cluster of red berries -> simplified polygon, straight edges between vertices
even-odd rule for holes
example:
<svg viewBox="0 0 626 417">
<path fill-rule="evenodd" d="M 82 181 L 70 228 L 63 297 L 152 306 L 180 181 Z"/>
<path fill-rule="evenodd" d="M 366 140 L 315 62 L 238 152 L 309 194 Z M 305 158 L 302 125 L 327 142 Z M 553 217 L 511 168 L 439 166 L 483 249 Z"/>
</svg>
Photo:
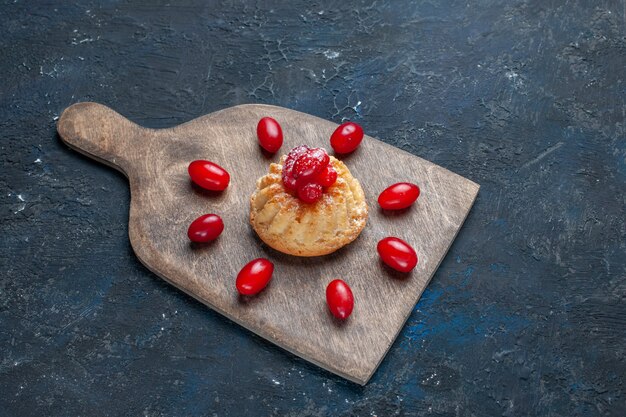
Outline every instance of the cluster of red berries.
<svg viewBox="0 0 626 417">
<path fill-rule="evenodd" d="M 323 189 L 331 186 L 337 181 L 337 173 L 330 163 L 330 157 L 323 148 L 310 148 L 304 144 L 291 150 L 286 159 L 282 169 L 282 179 L 285 188 L 296 193 L 299 199 L 306 203 L 314 203 L 322 197 Z"/>
<path fill-rule="evenodd" d="M 337 181 L 337 173 L 330 163 L 330 157 L 323 148 L 310 148 L 304 144 L 290 151 L 283 166 L 282 178 L 285 188 L 293 192 L 305 203 L 314 203 L 322 197 L 323 189 L 331 186 Z M 378 243 L 377 250 L 382 261 L 391 268 L 401 272 L 407 273 L 414 269 L 418 261 L 416 252 L 407 242 L 395 237 L 386 237 Z M 239 293 L 246 296 L 252 296 L 263 290 L 271 280 L 274 269 L 273 263 L 264 258 L 258 258 L 245 265 L 238 274 L 236 281 L 236 287 Z M 223 191 L 229 185 L 230 176 L 226 170 L 211 161 L 197 160 L 190 163 L 188 172 L 193 182 L 203 188 L 214 191 Z M 378 203 L 383 210 L 398 210 L 410 207 L 419 197 L 420 191 L 417 185 L 403 182 L 392 185 L 379 194 Z M 354 297 L 349 285 L 339 278 L 329 283 L 326 290 L 327 304 L 332 314 L 339 319 L 345 319 L 351 314 L 354 304 Z M 339 126 L 330 137 L 330 145 L 337 154 L 344 154 L 352 152 L 359 146 L 364 136 L 362 127 L 352 122 L 348 122 Z M 216 214 L 205 214 L 192 222 L 188 229 L 188 237 L 193 242 L 205 243 L 214 240 L 222 233 L 224 226 L 222 219 Z M 283 144 L 283 133 L 280 125 L 274 118 L 264 117 L 257 124 L 257 136 L 261 147 L 271 153 L 277 152 Z"/>
</svg>

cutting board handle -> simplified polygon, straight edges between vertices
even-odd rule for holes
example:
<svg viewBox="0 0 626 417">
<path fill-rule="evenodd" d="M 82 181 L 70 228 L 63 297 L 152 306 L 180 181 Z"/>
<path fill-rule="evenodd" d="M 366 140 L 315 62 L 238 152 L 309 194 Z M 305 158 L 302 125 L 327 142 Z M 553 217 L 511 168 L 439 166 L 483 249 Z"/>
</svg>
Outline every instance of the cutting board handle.
<svg viewBox="0 0 626 417">
<path fill-rule="evenodd" d="M 103 105 L 91 102 L 81 102 L 68 107 L 62 114 L 57 125 L 58 132 L 63 141 L 71 147 L 91 157 L 120 170 L 128 176 L 129 168 L 133 165 L 132 157 L 142 154 L 138 150 L 144 142 L 140 138 L 150 131 L 135 124 L 111 109 Z"/>
</svg>

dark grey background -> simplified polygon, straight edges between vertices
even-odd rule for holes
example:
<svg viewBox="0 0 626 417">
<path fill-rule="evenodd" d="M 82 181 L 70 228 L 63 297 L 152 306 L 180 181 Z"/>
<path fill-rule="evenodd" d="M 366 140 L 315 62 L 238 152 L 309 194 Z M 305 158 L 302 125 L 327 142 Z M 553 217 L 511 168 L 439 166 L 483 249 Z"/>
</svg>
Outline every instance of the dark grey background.
<svg viewBox="0 0 626 417">
<path fill-rule="evenodd" d="M 0 2 L 0 77 L 0 212 L 2 217 L 0 251 L 0 415 L 150 415 L 300 415 L 569 416 L 625 416 L 626 254 L 625 198 L 626 170 L 625 120 L 626 8 L 624 1 L 506 1 L 228 2 L 186 1 L 177 5 L 154 1 L 53 2 L 16 0 Z M 267 343 L 172 288 L 144 268 L 133 255 L 127 236 L 129 193 L 125 177 L 66 148 L 55 133 L 55 121 L 68 104 L 90 100 L 106 104 L 138 123 L 153 128 L 172 126 L 216 110 L 242 103 L 271 103 L 340 122 L 347 118 L 362 124 L 367 133 L 452 170 L 483 185 L 479 197 L 462 231 L 378 372 L 365 388 L 349 383 Z"/>
</svg>

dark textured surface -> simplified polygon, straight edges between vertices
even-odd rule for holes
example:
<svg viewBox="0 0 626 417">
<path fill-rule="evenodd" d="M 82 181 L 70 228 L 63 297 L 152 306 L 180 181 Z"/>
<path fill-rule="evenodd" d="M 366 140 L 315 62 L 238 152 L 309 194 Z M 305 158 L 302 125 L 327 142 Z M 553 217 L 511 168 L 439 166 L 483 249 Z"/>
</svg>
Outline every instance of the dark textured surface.
<svg viewBox="0 0 626 417">
<path fill-rule="evenodd" d="M 343 2 L 230 3 L 195 1 L 176 7 L 154 2 L 1 2 L 0 118 L 1 138 L 0 415 L 435 415 L 439 416 L 476 415 L 624 416 L 626 412 L 626 233 L 625 216 L 626 170 L 625 119 L 626 9 L 624 2 L 590 1 L 371 2 L 348 5 Z M 71 103 L 88 100 L 105 103 L 136 122 L 151 127 L 171 126 L 224 107 L 249 102 L 277 104 L 336 121 L 349 118 L 362 124 L 368 133 L 450 169 L 481 184 L 480 196 L 459 236 L 383 364 L 366 387 L 360 387 L 305 363 L 222 318 L 152 275 L 135 258 L 127 241 L 128 189 L 125 177 L 64 147 L 55 133 L 55 118 Z"/>
</svg>

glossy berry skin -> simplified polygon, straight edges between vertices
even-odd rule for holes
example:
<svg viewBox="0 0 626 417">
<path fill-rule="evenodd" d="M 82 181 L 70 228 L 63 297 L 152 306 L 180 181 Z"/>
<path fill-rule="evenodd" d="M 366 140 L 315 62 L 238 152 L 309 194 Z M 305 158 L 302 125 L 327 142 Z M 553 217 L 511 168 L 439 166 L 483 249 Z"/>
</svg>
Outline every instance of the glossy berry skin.
<svg viewBox="0 0 626 417">
<path fill-rule="evenodd" d="M 222 219 L 217 214 L 206 214 L 199 217 L 190 224 L 187 232 L 189 239 L 193 242 L 205 243 L 214 240 L 222 233 L 224 226 Z"/>
<path fill-rule="evenodd" d="M 283 133 L 280 124 L 274 119 L 270 117 L 264 117 L 259 122 L 257 126 L 257 136 L 261 147 L 267 151 L 273 153 L 277 152 L 283 144 Z"/>
<path fill-rule="evenodd" d="M 230 179 L 229 173 L 224 169 L 218 165 L 210 161 L 204 160 L 197 160 L 192 162 L 191 162 L 188 168 L 188 172 L 193 182 L 205 189 L 215 191 L 221 191 L 228 187 Z"/>
<path fill-rule="evenodd" d="M 274 269 L 273 263 L 264 258 L 257 258 L 244 266 L 239 273 L 236 280 L 236 288 L 240 294 L 249 296 L 257 294 L 265 288 L 271 280 Z"/>
<path fill-rule="evenodd" d="M 358 124 L 351 122 L 346 122 L 338 127 L 331 136 L 330 143 L 335 152 L 339 154 L 345 154 L 353 152 L 360 144 L 364 136 L 363 129 Z"/>
<path fill-rule="evenodd" d="M 308 183 L 298 189 L 298 195 L 299 199 L 306 203 L 313 203 L 320 199 L 322 195 L 323 191 L 322 186 L 316 183 Z"/>
<path fill-rule="evenodd" d="M 351 290 L 347 283 L 339 279 L 336 279 L 329 283 L 326 289 L 326 296 L 327 304 L 332 314 L 337 318 L 343 320 L 349 317 L 352 312 L 354 304 L 354 298 Z"/>
<path fill-rule="evenodd" d="M 338 175 L 334 168 L 329 164 L 318 176 L 317 179 L 320 185 L 324 187 L 329 187 L 333 185 L 336 181 Z"/>
<path fill-rule="evenodd" d="M 297 180 L 304 180 L 311 181 L 316 177 L 328 166 L 330 159 L 325 150 L 321 148 L 313 148 L 308 150 L 305 154 L 299 157 L 294 164 L 292 174 Z"/>
<path fill-rule="evenodd" d="M 285 187 L 291 190 L 296 190 L 296 181 L 297 179 L 293 172 L 296 161 L 303 155 L 308 152 L 310 148 L 305 145 L 300 145 L 290 151 L 287 157 L 283 166 L 282 173 L 282 177 Z"/>
<path fill-rule="evenodd" d="M 394 184 L 387 188 L 379 195 L 378 200 L 380 207 L 386 210 L 397 210 L 404 209 L 412 205 L 416 201 L 420 194 L 420 188 L 415 184 L 404 182 Z"/>
<path fill-rule="evenodd" d="M 383 262 L 390 267 L 400 272 L 407 273 L 414 269 L 418 262 L 418 258 L 416 252 L 407 242 L 395 237 L 387 237 L 378 242 L 377 250 Z"/>
</svg>

